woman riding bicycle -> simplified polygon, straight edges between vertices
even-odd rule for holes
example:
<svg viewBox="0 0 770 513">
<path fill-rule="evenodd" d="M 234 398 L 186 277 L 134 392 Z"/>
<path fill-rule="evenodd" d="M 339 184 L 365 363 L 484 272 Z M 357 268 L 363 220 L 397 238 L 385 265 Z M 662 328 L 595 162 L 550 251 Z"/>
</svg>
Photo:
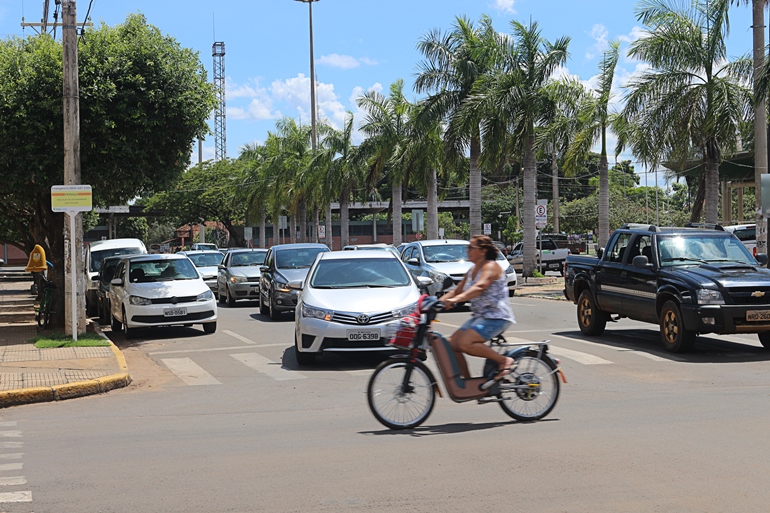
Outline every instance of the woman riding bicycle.
<svg viewBox="0 0 770 513">
<path fill-rule="evenodd" d="M 486 341 L 502 333 L 512 324 L 516 322 L 510 306 L 507 285 L 507 278 L 500 267 L 496 262 L 497 250 L 489 236 L 478 235 L 471 238 L 470 243 L 467 247 L 468 259 L 475 265 L 466 274 L 454 290 L 448 292 L 441 297 L 446 309 L 450 309 L 459 303 L 471 300 L 472 317 L 461 326 L 450 338 L 451 345 L 456 355 L 462 376 L 469 379 L 470 375 L 463 353 L 496 361 L 499 367 L 495 380 L 499 379 L 508 374 L 514 363 L 513 359 L 497 352 L 485 344 Z"/>
</svg>

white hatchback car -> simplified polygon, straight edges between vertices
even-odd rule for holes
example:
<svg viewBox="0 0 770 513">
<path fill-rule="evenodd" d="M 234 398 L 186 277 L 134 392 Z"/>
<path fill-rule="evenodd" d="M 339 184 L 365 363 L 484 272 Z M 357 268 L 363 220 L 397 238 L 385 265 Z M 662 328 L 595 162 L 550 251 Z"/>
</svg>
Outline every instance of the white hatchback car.
<svg viewBox="0 0 770 513">
<path fill-rule="evenodd" d="M 135 328 L 160 326 L 202 324 L 206 333 L 216 332 L 217 307 L 214 295 L 204 281 L 194 265 L 187 256 L 178 254 L 151 254 L 133 256 L 122 259 L 116 268 L 109 292 L 112 326 L 113 331 L 123 330 L 127 338 L 133 336 Z"/>
<path fill-rule="evenodd" d="M 295 315 L 295 350 L 297 362 L 302 365 L 309 364 L 322 352 L 380 351 L 391 350 L 384 332 L 385 325 L 413 312 L 421 294 L 417 284 L 426 287 L 431 281 L 426 278 L 413 279 L 401 261 L 389 251 L 340 251 L 320 254 L 303 281 L 293 281 L 288 284 L 290 288 L 301 289 Z"/>
</svg>

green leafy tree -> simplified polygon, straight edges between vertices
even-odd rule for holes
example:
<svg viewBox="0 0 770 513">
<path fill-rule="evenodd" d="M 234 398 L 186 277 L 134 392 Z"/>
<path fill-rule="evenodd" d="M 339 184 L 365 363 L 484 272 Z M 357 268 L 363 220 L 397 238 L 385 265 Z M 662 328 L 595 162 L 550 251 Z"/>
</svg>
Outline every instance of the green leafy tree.
<svg viewBox="0 0 770 513">
<path fill-rule="evenodd" d="M 132 198 L 167 187 L 177 179 L 188 165 L 193 141 L 208 132 L 206 121 L 215 103 L 215 97 L 197 53 L 181 47 L 173 38 L 163 35 L 140 15 L 130 15 L 123 24 L 112 27 L 103 24 L 78 41 L 79 65 L 81 183 L 92 185 L 94 205 L 121 204 Z M 64 214 L 51 212 L 50 186 L 64 183 L 63 157 L 62 70 L 62 46 L 47 34 L 20 39 L 16 37 L 0 40 L 0 158 L 0 209 L 13 223 L 14 241 L 27 252 L 39 242 L 54 265 L 53 281 L 58 285 L 59 301 L 63 301 Z M 63 308 L 55 308 L 54 323 L 63 323 Z"/>
<path fill-rule="evenodd" d="M 177 226 L 188 224 L 199 224 L 201 220 L 221 222 L 239 247 L 245 246 L 245 242 L 234 227 L 244 225 L 245 211 L 244 204 L 235 200 L 237 187 L 244 181 L 246 163 L 237 160 L 223 159 L 218 161 L 206 161 L 193 167 L 186 172 L 172 189 L 156 194 L 147 200 L 147 208 L 164 210 L 167 216 Z"/>
<path fill-rule="evenodd" d="M 145 242 L 148 240 L 149 226 L 146 218 L 140 217 L 129 217 L 118 222 L 116 229 L 117 237 L 122 238 L 136 238 Z"/>
</svg>

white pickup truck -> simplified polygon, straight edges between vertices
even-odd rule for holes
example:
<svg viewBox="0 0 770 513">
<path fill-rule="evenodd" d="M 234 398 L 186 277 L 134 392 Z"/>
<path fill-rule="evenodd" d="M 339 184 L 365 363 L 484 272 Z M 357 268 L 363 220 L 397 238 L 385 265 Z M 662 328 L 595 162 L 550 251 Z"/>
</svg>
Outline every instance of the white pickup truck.
<svg viewBox="0 0 770 513">
<path fill-rule="evenodd" d="M 557 271 L 563 274 L 565 260 L 570 251 L 568 248 L 558 248 L 555 242 L 551 239 L 543 237 L 542 242 L 539 237 L 537 240 L 538 258 L 538 267 L 542 260 L 542 270 L 544 274 L 547 271 Z M 523 242 L 519 242 L 514 246 L 512 252 L 507 256 L 509 261 L 516 271 L 521 272 L 523 267 Z"/>
</svg>

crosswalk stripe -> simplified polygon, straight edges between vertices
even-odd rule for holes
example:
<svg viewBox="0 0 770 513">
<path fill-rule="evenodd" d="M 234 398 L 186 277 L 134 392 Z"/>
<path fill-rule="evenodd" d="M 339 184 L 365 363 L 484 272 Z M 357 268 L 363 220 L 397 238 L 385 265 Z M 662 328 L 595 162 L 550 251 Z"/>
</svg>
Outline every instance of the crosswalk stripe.
<svg viewBox="0 0 770 513">
<path fill-rule="evenodd" d="M 32 498 L 31 491 L 21 491 L 17 492 L 4 492 L 0 493 L 0 503 L 19 502 L 31 502 Z"/>
<path fill-rule="evenodd" d="M 11 430 L 9 431 L 0 431 L 0 437 L 21 437 L 22 435 L 22 431 L 18 430 Z"/>
<path fill-rule="evenodd" d="M 554 355 L 570 359 L 582 364 L 587 365 L 608 364 L 612 364 L 613 362 L 591 354 L 571 350 L 564 348 L 553 346 L 549 346 L 549 352 Z"/>
<path fill-rule="evenodd" d="M 21 459 L 23 455 L 23 453 L 8 453 L 6 454 L 0 454 L 0 460 L 11 459 Z"/>
<path fill-rule="evenodd" d="M 17 422 L 15 421 L 0 421 L 0 427 L 12 427 L 17 425 Z"/>
<path fill-rule="evenodd" d="M 14 442 L 6 441 L 4 442 L 0 442 L 0 449 L 18 449 L 23 447 L 23 442 Z"/>
<path fill-rule="evenodd" d="M 161 360 L 168 368 L 188 385 L 218 385 L 222 383 L 195 363 L 189 358 L 169 358 Z"/>
<path fill-rule="evenodd" d="M 257 343 L 239 334 L 229 330 L 223 330 L 223 332 L 245 343 L 253 345 Z"/>
<path fill-rule="evenodd" d="M 21 470 L 23 466 L 23 463 L 10 463 L 8 464 L 0 464 L 0 471 L 19 470 Z"/>
<path fill-rule="evenodd" d="M 283 380 L 304 379 L 307 377 L 298 372 L 283 368 L 280 364 L 272 361 L 256 353 L 230 354 L 230 356 L 247 366 L 256 370 L 276 380 L 283 381 Z"/>
<path fill-rule="evenodd" d="M 5 486 L 22 485 L 27 483 L 25 476 L 14 476 L 12 477 L 0 477 L 0 486 Z"/>
</svg>

